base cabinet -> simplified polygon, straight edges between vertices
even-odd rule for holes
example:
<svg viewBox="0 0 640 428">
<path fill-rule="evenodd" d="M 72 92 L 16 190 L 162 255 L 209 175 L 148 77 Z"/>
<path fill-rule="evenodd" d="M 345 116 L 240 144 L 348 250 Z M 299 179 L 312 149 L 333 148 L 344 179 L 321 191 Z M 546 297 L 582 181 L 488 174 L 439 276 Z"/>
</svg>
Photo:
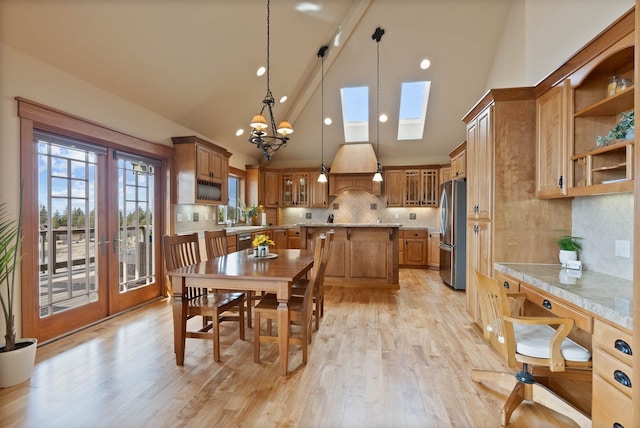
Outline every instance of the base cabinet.
<svg viewBox="0 0 640 428">
<path fill-rule="evenodd" d="M 401 266 L 416 268 L 414 267 L 424 268 L 428 267 L 428 230 L 400 230 L 400 240 L 399 244 L 403 255 L 401 263 Z"/>
<path fill-rule="evenodd" d="M 633 426 L 632 388 L 636 387 L 630 382 L 633 378 L 632 355 L 634 351 L 631 332 L 596 319 L 594 323 L 593 342 L 593 396 L 592 419 L 594 427 L 605 427 L 619 426 L 628 427 Z"/>
<path fill-rule="evenodd" d="M 428 255 L 427 259 L 429 268 L 438 270 L 440 266 L 440 250 L 439 246 L 440 242 L 440 232 L 429 232 L 428 245 Z"/>
</svg>

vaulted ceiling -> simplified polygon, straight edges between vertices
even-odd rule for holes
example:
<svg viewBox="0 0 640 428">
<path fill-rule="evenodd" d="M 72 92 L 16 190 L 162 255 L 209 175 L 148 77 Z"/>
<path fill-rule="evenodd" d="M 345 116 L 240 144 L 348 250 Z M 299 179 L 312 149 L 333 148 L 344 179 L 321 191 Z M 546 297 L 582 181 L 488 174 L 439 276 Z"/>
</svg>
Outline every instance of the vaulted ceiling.
<svg viewBox="0 0 640 428">
<path fill-rule="evenodd" d="M 271 0 L 271 53 L 270 86 L 275 99 L 287 94 L 288 102 L 275 106 L 276 120 L 289 119 L 295 130 L 288 146 L 274 156 L 273 163 L 297 165 L 319 165 L 321 153 L 320 61 L 315 54 L 322 45 L 331 44 L 325 61 L 324 112 L 334 120 L 324 131 L 324 157 L 329 165 L 339 145 L 344 143 L 340 88 L 347 86 L 370 86 L 370 141 L 375 144 L 376 43 L 371 36 L 378 25 L 386 31 L 380 43 L 380 112 L 388 113 L 390 121 L 380 125 L 380 158 L 383 164 L 438 163 L 466 137 L 461 118 L 483 94 L 511 0 L 319 0 L 307 3 L 315 6 L 300 10 L 301 0 Z M 260 161 L 261 153 L 247 141 L 250 118 L 259 111 L 266 89 L 266 78 L 256 76 L 256 69 L 266 63 L 266 0 L 96 0 L 0 0 L 0 41 L 190 129 L 236 153 L 244 153 Z M 423 140 L 397 142 L 397 117 L 401 82 L 430 80 L 432 84 Z M 423 57 L 431 60 L 431 67 L 424 71 L 418 66 Z M 234 135 L 239 128 L 246 129 L 243 137 Z M 339 44 L 332 43 L 338 33 Z"/>
</svg>

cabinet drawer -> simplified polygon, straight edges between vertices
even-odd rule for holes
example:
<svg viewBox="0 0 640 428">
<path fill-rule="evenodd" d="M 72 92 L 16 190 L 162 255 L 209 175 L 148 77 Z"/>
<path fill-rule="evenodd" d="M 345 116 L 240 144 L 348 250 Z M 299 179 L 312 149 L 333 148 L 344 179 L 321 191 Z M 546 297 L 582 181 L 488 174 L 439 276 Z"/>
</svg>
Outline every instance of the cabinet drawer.
<svg viewBox="0 0 640 428">
<path fill-rule="evenodd" d="M 554 297 L 542 293 L 528 284 L 520 284 L 520 292 L 527 294 L 527 299 L 535 304 L 548 310 L 558 317 L 567 318 L 572 318 L 575 322 L 575 326 L 589 333 L 593 333 L 593 318 L 585 313 L 564 303 L 561 302 Z"/>
<path fill-rule="evenodd" d="M 593 372 L 599 375 L 610 384 L 617 389 L 630 397 L 632 393 L 631 380 L 633 378 L 632 369 L 630 366 L 612 357 L 612 356 L 598 348 L 593 348 Z M 628 381 L 628 386 L 626 386 Z"/>
<path fill-rule="evenodd" d="M 402 231 L 403 233 L 403 238 L 422 239 L 427 239 L 428 235 L 428 231 L 426 230 L 406 230 Z"/>
<path fill-rule="evenodd" d="M 593 374 L 593 396 L 592 419 L 593 427 L 613 427 L 615 423 L 627 428 L 634 426 L 632 419 L 632 399 L 626 395 L 620 392 L 597 374 Z"/>
<path fill-rule="evenodd" d="M 623 331 L 615 327 L 595 319 L 594 326 L 593 343 L 594 347 L 597 347 L 630 366 L 632 366 L 632 352 L 633 340 L 631 334 Z"/>
<path fill-rule="evenodd" d="M 290 236 L 300 236 L 300 229 L 298 228 L 289 228 L 291 229 L 287 229 L 287 235 Z"/>
<path fill-rule="evenodd" d="M 514 293 L 519 292 L 520 288 L 520 282 L 513 278 L 500 272 L 496 272 L 495 279 L 506 288 L 508 292 Z"/>
</svg>

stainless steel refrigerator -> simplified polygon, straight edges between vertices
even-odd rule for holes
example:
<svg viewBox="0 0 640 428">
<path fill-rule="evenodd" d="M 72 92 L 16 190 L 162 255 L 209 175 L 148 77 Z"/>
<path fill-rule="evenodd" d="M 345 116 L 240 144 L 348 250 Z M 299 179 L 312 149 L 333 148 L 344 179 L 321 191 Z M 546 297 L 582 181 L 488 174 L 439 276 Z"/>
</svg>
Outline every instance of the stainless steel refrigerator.
<svg viewBox="0 0 640 428">
<path fill-rule="evenodd" d="M 452 180 L 442 183 L 441 188 L 440 211 L 440 231 L 441 235 L 440 248 L 440 276 L 446 284 L 457 290 L 466 290 L 466 230 L 465 226 L 466 216 L 466 180 Z"/>
</svg>

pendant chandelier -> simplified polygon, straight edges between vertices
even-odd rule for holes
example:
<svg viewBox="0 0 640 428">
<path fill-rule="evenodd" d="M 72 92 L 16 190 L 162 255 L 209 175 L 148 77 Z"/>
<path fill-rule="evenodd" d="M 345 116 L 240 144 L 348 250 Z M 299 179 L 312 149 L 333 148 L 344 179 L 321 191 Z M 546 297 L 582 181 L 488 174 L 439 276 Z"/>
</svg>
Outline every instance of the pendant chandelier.
<svg viewBox="0 0 640 428">
<path fill-rule="evenodd" d="M 379 48 L 379 43 L 381 39 L 385 32 L 383 28 L 377 27 L 372 36 L 372 39 L 376 41 L 377 51 L 377 84 L 376 107 L 376 138 L 377 144 L 376 153 L 377 165 L 375 173 L 373 177 L 372 181 L 377 182 L 383 182 L 382 171 L 382 167 L 380 162 L 379 151 L 379 121 L 380 80 L 380 71 Z"/>
<path fill-rule="evenodd" d="M 288 135 L 292 134 L 293 130 L 291 125 L 288 121 L 284 120 L 276 127 L 273 112 L 273 108 L 275 101 L 270 89 L 270 0 L 267 0 L 267 58 L 266 72 L 267 80 L 267 91 L 262 103 L 263 104 L 259 114 L 255 115 L 251 121 L 250 125 L 252 129 L 249 142 L 256 145 L 262 151 L 264 156 L 267 160 L 271 160 L 271 155 L 282 147 L 287 145 L 289 139 Z M 267 110 L 269 121 L 264 118 L 265 110 Z M 267 134 L 270 127 L 272 134 Z"/>
<path fill-rule="evenodd" d="M 321 58 L 321 123 L 321 165 L 320 174 L 317 181 L 320 183 L 327 183 L 327 174 L 326 167 L 324 161 L 324 98 L 324 56 L 329 46 L 325 45 L 320 48 L 317 54 L 317 56 Z"/>
</svg>

